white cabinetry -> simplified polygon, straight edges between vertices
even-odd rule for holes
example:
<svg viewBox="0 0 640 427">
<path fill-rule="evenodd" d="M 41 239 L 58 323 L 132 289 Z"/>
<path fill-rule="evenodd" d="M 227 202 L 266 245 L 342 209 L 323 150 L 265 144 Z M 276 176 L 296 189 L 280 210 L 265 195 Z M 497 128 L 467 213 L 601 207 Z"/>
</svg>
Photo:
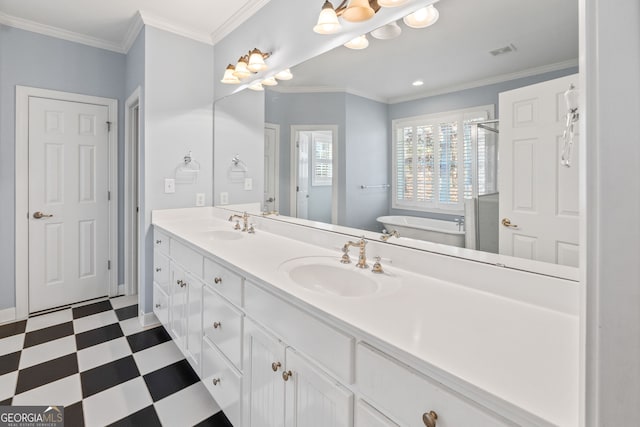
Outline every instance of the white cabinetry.
<svg viewBox="0 0 640 427">
<path fill-rule="evenodd" d="M 179 348 L 184 351 L 185 347 L 185 337 L 187 325 L 186 309 L 187 299 L 187 278 L 185 270 L 171 261 L 170 266 L 170 299 L 169 322 L 169 331 Z"/>
<path fill-rule="evenodd" d="M 200 374 L 200 370 L 202 347 L 202 299 L 203 285 L 200 280 L 187 273 L 187 283 L 186 287 L 187 291 L 187 303 L 186 307 L 187 329 L 185 344 L 185 350 L 188 360 L 196 372 Z"/>
</svg>

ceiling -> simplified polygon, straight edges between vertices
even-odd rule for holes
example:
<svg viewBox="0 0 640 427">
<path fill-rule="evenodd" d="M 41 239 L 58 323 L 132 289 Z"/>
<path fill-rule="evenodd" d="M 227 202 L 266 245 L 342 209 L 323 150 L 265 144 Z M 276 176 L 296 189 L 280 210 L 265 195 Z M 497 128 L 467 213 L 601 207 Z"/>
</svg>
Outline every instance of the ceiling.
<svg viewBox="0 0 640 427">
<path fill-rule="evenodd" d="M 128 41 L 140 10 L 144 22 L 151 21 L 157 26 L 164 27 L 198 40 L 210 43 L 221 37 L 265 4 L 268 0 L 99 0 L 0 0 L 0 21 L 34 31 L 48 33 L 61 37 L 116 51 L 126 51 L 132 40 Z"/>
<path fill-rule="evenodd" d="M 286 92 L 309 91 L 325 91 L 329 88 L 342 90 L 384 102 L 396 102 L 488 84 L 578 65 L 578 0 L 481 0 L 442 0 L 435 4 L 440 13 L 440 18 L 433 26 L 423 29 L 410 29 L 400 19 L 402 34 L 394 40 L 378 40 L 368 35 L 370 46 L 363 50 L 352 50 L 341 46 L 293 68 L 294 79 L 280 83 L 275 90 Z M 501 56 L 492 56 L 489 51 L 511 44 L 516 47 L 516 51 Z M 419 79 L 425 81 L 423 86 L 415 87 L 410 83 Z"/>
</svg>

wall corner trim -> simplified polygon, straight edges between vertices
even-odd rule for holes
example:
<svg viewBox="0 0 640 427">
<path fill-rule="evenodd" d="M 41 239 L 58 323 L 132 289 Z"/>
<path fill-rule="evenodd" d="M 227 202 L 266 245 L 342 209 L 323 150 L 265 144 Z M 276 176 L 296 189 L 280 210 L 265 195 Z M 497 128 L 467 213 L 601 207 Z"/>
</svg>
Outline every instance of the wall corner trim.
<svg viewBox="0 0 640 427">
<path fill-rule="evenodd" d="M 5 323 L 9 323 L 14 321 L 17 320 L 16 315 L 16 308 L 14 307 L 9 307 L 11 308 L 1 309 L 0 312 L 0 325 Z"/>
</svg>

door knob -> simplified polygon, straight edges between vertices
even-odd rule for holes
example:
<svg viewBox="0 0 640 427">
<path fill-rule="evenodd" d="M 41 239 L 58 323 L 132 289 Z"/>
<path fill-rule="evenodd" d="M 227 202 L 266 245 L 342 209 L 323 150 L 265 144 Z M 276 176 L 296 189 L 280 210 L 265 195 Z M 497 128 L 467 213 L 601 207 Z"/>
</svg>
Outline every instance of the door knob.
<svg viewBox="0 0 640 427">
<path fill-rule="evenodd" d="M 428 413 L 424 413 L 422 418 L 424 423 L 426 427 L 436 427 L 436 424 L 438 417 L 437 413 L 434 411 L 429 411 Z"/>
<path fill-rule="evenodd" d="M 511 228 L 515 228 L 519 227 L 515 224 L 512 224 L 509 218 L 503 218 L 501 222 L 503 226 Z"/>
<path fill-rule="evenodd" d="M 54 216 L 51 214 L 43 214 L 42 212 L 38 211 L 33 214 L 33 218 L 38 219 L 52 217 Z"/>
</svg>

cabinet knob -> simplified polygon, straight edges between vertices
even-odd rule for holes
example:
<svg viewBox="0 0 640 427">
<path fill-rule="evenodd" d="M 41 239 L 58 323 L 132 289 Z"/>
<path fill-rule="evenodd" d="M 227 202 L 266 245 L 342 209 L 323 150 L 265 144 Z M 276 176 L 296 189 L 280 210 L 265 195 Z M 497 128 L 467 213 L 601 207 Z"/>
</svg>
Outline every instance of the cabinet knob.
<svg viewBox="0 0 640 427">
<path fill-rule="evenodd" d="M 436 422 L 438 418 L 438 414 L 434 411 L 430 411 L 425 413 L 424 413 L 422 417 L 423 422 L 426 427 L 436 427 Z"/>
<path fill-rule="evenodd" d="M 156 240 L 156 244 L 161 244 L 162 242 L 162 240 Z"/>
<path fill-rule="evenodd" d="M 222 282 L 222 278 L 220 277 L 215 277 L 214 279 L 214 283 L 217 284 L 223 283 Z"/>
<path fill-rule="evenodd" d="M 282 377 L 284 381 L 288 381 L 289 378 L 293 376 L 293 374 L 291 370 L 283 372 Z"/>
<path fill-rule="evenodd" d="M 275 372 L 281 367 L 281 363 L 279 362 L 273 362 L 271 365 L 272 370 Z"/>
<path fill-rule="evenodd" d="M 161 308 L 161 304 L 155 304 L 155 308 Z"/>
<path fill-rule="evenodd" d="M 213 381 L 213 385 L 216 386 L 222 381 L 218 378 L 214 378 Z"/>
<path fill-rule="evenodd" d="M 188 284 L 182 280 L 177 280 L 177 282 L 176 282 L 181 288 L 186 286 Z"/>
<path fill-rule="evenodd" d="M 220 328 L 221 326 L 221 322 L 214 322 L 213 325 L 214 329 Z"/>
<path fill-rule="evenodd" d="M 154 269 L 156 270 L 154 271 L 159 272 L 163 270 L 159 267 L 158 267 Z"/>
</svg>

